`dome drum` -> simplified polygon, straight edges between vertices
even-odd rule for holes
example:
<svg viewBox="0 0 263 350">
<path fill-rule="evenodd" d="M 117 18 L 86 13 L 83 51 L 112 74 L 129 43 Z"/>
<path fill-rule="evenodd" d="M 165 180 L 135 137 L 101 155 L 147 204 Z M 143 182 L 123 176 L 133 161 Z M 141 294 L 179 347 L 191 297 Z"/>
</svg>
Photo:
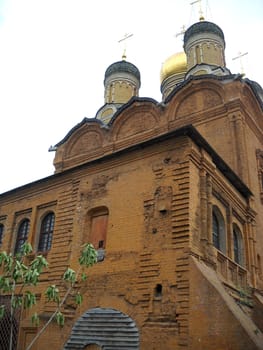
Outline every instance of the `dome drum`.
<svg viewBox="0 0 263 350">
<path fill-rule="evenodd" d="M 116 72 L 106 79 L 105 84 L 105 93 L 104 97 L 105 103 L 120 103 L 122 104 L 127 102 L 133 96 L 138 96 L 139 90 L 139 81 L 135 77 L 130 75 L 124 72 L 121 78 Z"/>
<path fill-rule="evenodd" d="M 169 76 L 161 83 L 161 87 L 162 99 L 164 100 L 172 91 L 175 87 L 176 86 L 182 82 L 185 78 L 186 71 L 179 73 Z"/>
<path fill-rule="evenodd" d="M 219 76 L 230 75 L 231 73 L 229 69 L 225 67 L 218 66 L 209 64 L 202 64 L 202 63 L 194 66 L 188 71 L 187 72 L 185 76 L 185 79 L 187 79 L 192 75 L 196 76 L 199 75 L 208 75 L 210 74 Z"/>
<path fill-rule="evenodd" d="M 221 39 L 225 48 L 225 43 L 224 34 L 220 27 L 215 24 L 211 22 L 205 21 L 202 21 L 195 23 L 187 29 L 184 35 L 184 47 L 189 40 L 189 39 L 201 34 L 208 33 L 210 38 L 211 35 L 215 35 L 217 38 L 221 38 Z"/>
<path fill-rule="evenodd" d="M 107 69 L 105 73 L 104 82 L 105 91 L 104 92 L 104 103 L 122 104 L 126 103 L 134 96 L 138 96 L 139 92 L 140 84 L 140 73 L 137 67 L 131 63 L 124 60 L 113 63 Z"/>
<path fill-rule="evenodd" d="M 187 56 L 187 65 L 189 70 L 197 64 L 202 64 L 202 63 L 225 67 L 225 54 L 224 56 L 225 44 L 224 35 L 222 31 L 216 24 L 209 22 L 203 21 L 193 24 L 185 33 L 184 38 L 184 49 Z"/>
<path fill-rule="evenodd" d="M 120 61 L 119 61 L 112 64 L 108 67 L 105 73 L 104 86 L 106 83 L 107 79 L 111 76 L 115 74 L 117 74 L 119 77 L 123 75 L 122 73 L 125 73 L 129 75 L 129 76 L 133 76 L 136 78 L 140 86 L 140 73 L 137 67 L 131 63 L 124 60 Z"/>
<path fill-rule="evenodd" d="M 124 82 L 127 84 L 129 84 L 135 86 L 139 88 L 140 86 L 140 80 L 138 80 L 135 76 L 125 72 L 123 72 L 120 77 L 120 74 L 116 72 L 114 73 L 113 73 L 104 80 L 104 85 L 106 89 L 109 85 L 116 83 L 114 82 Z"/>
</svg>

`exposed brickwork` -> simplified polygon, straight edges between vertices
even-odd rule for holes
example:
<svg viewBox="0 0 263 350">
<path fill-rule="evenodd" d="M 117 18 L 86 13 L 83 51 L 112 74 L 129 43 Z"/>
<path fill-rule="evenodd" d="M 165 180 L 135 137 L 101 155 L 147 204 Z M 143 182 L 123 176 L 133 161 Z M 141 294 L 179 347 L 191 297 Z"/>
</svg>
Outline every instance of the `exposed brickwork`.
<svg viewBox="0 0 263 350">
<path fill-rule="evenodd" d="M 160 106 L 149 101 L 135 102 L 127 105 L 106 130 L 94 121 L 84 123 L 74 130 L 58 148 L 55 160 L 56 175 L 0 196 L 0 222 L 5 225 L 3 249 L 13 250 L 19 221 L 26 217 L 31 221 L 29 239 L 36 253 L 41 218 L 47 211 L 55 211 L 55 227 L 51 250 L 46 254 L 50 265 L 38 288 L 41 315 L 43 322 L 54 309 L 45 303 L 44 290 L 48 283 L 61 284 L 61 276 L 67 266 L 76 267 L 81 244 L 89 240 L 91 232 L 90 213 L 97 208 L 107 208 L 108 218 L 105 258 L 90 270 L 87 282 L 83 288 L 84 300 L 80 310 L 75 310 L 69 297 L 64 308 L 66 315 L 66 325 L 62 331 L 52 324 L 44 334 L 35 349 L 46 350 L 46 343 L 55 350 L 60 350 L 70 336 L 72 326 L 81 315 L 93 308 L 115 309 L 130 317 L 139 329 L 140 350 L 171 349 L 211 349 L 228 348 L 232 350 L 240 350 L 239 343 L 246 344 L 248 349 L 261 349 L 249 331 L 257 328 L 258 313 L 253 315 L 253 308 L 249 305 L 232 314 L 239 300 L 240 283 L 244 289 L 254 288 L 258 294 L 263 287 L 258 264 L 263 247 L 261 230 L 263 223 L 258 213 L 262 210 L 260 192 L 258 187 L 256 149 L 263 149 L 257 134 L 261 127 L 258 117 L 249 122 L 252 106 L 244 114 L 242 102 L 232 103 L 242 97 L 244 87 L 238 81 L 224 82 L 209 80 L 192 81 L 167 102 L 167 106 Z M 212 207 L 219 207 L 226 224 L 226 251 L 220 252 L 213 246 L 212 227 Z M 234 252 L 231 233 L 233 223 L 241 227 L 245 245 L 245 257 L 244 266 L 239 266 L 234 260 Z M 30 313 L 22 313 L 19 343 L 22 350 L 36 330 L 30 323 Z M 246 183 L 244 184 L 192 128 L 176 129 L 191 121 Z M 192 255 L 210 271 L 206 276 L 192 262 Z M 246 143 L 256 158 L 250 160 L 246 151 Z M 230 114 L 238 109 L 242 112 L 240 117 L 233 119 Z M 254 194 L 253 201 L 246 185 L 251 186 Z M 240 159 L 245 159 L 244 164 L 240 165 Z M 240 326 L 241 331 L 234 335 Z"/>
</svg>

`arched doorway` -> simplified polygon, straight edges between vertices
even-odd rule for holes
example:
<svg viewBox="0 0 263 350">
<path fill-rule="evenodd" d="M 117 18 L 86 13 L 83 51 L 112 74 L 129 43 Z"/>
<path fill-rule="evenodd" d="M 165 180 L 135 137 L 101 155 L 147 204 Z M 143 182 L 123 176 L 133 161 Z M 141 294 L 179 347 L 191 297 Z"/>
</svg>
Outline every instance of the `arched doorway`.
<svg viewBox="0 0 263 350">
<path fill-rule="evenodd" d="M 93 308 L 84 313 L 76 322 L 72 329 L 70 337 L 64 347 L 64 350 L 77 350 L 75 349 L 84 350 L 117 350 L 130 348 L 128 350 L 139 350 L 139 333 L 135 323 L 130 317 L 115 309 L 103 308 Z"/>
</svg>

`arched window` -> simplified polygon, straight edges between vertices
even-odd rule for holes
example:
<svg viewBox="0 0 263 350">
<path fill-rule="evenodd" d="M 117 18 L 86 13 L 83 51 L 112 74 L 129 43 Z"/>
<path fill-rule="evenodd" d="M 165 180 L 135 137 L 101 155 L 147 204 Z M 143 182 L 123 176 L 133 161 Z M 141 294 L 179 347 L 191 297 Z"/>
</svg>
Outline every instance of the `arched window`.
<svg viewBox="0 0 263 350">
<path fill-rule="evenodd" d="M 50 212 L 44 217 L 41 223 L 40 233 L 39 238 L 38 251 L 40 251 L 45 252 L 50 250 L 52 242 L 53 234 L 55 220 L 55 216 L 53 212 Z"/>
<path fill-rule="evenodd" d="M 4 230 L 4 225 L 2 224 L 0 224 L 0 246 L 2 245 Z"/>
<path fill-rule="evenodd" d="M 234 260 L 237 264 L 242 265 L 243 265 L 244 261 L 243 256 L 243 241 L 241 233 L 237 225 L 234 224 L 233 227 L 233 248 Z"/>
<path fill-rule="evenodd" d="M 22 245 L 27 241 L 29 231 L 30 223 L 29 219 L 24 219 L 20 224 L 18 230 L 17 236 L 14 253 L 16 254 L 20 253 Z"/>
<path fill-rule="evenodd" d="M 219 241 L 220 234 L 219 229 L 220 231 L 219 223 L 217 217 L 213 211 L 213 229 L 212 227 L 213 231 L 213 245 L 218 249 L 220 249 L 220 239 Z"/>
<path fill-rule="evenodd" d="M 224 253 L 226 252 L 226 241 L 225 228 L 225 224 L 224 219 L 219 209 L 215 206 L 213 207 L 212 220 L 212 238 L 213 244 L 216 248 Z"/>
</svg>

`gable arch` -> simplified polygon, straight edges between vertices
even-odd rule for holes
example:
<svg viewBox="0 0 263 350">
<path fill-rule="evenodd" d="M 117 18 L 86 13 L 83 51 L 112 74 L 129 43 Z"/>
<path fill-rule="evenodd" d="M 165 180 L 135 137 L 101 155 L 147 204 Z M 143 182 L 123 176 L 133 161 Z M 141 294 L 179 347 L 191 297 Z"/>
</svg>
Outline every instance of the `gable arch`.
<svg viewBox="0 0 263 350">
<path fill-rule="evenodd" d="M 131 350 L 139 350 L 139 333 L 135 323 L 130 317 L 117 310 L 109 308 L 92 308 L 83 314 L 76 322 L 72 329 L 71 335 L 64 347 L 64 350 L 80 350 L 89 349 L 89 345 L 97 346 L 104 350 L 124 350 L 128 348 Z"/>
<path fill-rule="evenodd" d="M 55 146 L 56 152 L 55 157 L 53 163 L 56 169 L 56 173 L 71 168 L 96 157 L 104 154 L 104 147 L 107 143 L 108 138 L 107 133 L 103 127 L 103 123 L 99 120 L 85 118 L 83 121 L 70 130 L 70 131 L 62 141 Z"/>
<path fill-rule="evenodd" d="M 86 124 L 80 129 L 75 132 L 70 138 L 66 147 L 65 158 L 75 157 L 82 154 L 88 153 L 97 149 L 101 149 L 103 142 L 102 128 L 96 123 L 92 124 Z"/>
<path fill-rule="evenodd" d="M 158 126 L 160 118 L 156 106 L 151 102 L 146 102 L 138 104 L 133 103 L 131 108 L 125 109 L 113 119 L 111 129 L 112 127 L 112 135 L 113 141 L 117 141 L 122 140 L 133 137 L 140 138 L 140 134 L 144 136 L 141 136 L 144 138 L 146 134 L 152 135 Z"/>
<path fill-rule="evenodd" d="M 171 98 L 169 105 L 169 109 L 170 113 L 168 118 L 170 121 L 188 116 L 223 105 L 225 92 L 220 82 L 216 81 L 208 81 L 194 81 L 189 83 L 181 90 L 176 94 L 176 98 Z"/>
<path fill-rule="evenodd" d="M 260 105 L 259 99 L 260 99 L 259 95 L 258 98 L 255 90 L 254 83 L 255 82 L 250 82 L 250 86 L 249 84 L 243 84 L 242 89 L 242 95 L 245 101 L 246 108 L 246 112 L 250 114 L 250 115 L 259 125 L 262 130 L 263 128 L 263 117 L 262 119 L 263 113 L 263 92 L 261 99 L 262 99 L 262 103 Z M 253 90 L 254 87 L 254 92 Z"/>
</svg>

